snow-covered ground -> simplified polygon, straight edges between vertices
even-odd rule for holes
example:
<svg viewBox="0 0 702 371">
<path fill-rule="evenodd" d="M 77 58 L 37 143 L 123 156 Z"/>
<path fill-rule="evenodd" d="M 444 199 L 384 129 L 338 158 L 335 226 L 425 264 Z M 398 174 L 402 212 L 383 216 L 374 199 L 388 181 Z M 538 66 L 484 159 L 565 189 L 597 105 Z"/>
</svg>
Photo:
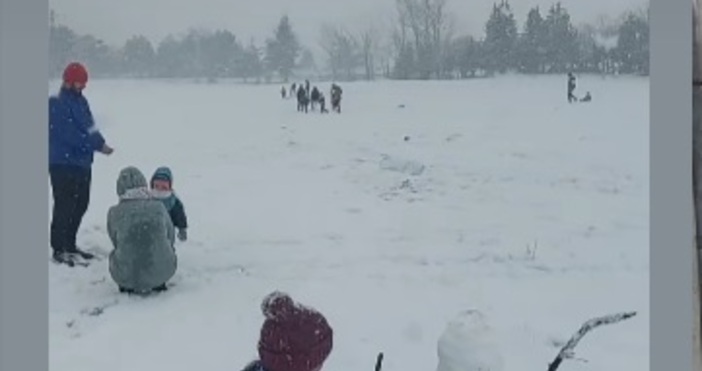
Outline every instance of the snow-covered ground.
<svg viewBox="0 0 702 371">
<path fill-rule="evenodd" d="M 103 134 L 117 150 L 112 157 L 96 156 L 91 204 L 78 239 L 84 248 L 112 249 L 105 231 L 107 209 L 116 202 L 115 178 L 122 167 L 135 164 L 149 177 L 158 165 L 171 166 L 191 224 L 190 241 L 178 245 L 179 269 L 170 291 L 147 299 L 121 296 L 109 277 L 106 259 L 85 268 L 71 269 L 50 264 L 50 365 L 52 371 L 238 371 L 254 357 L 262 317 L 259 306 L 264 295 L 277 288 L 325 313 L 335 331 L 335 346 L 324 371 L 372 370 L 377 352 L 385 352 L 384 371 L 433 371 L 437 364 L 437 342 L 447 323 L 462 310 L 477 309 L 486 314 L 500 347 L 507 371 L 544 371 L 561 346 L 587 318 L 628 310 L 639 311 L 634 319 L 593 331 L 576 349 L 578 359 L 565 362 L 559 371 L 606 371 L 649 369 L 649 184 L 649 138 L 648 79 L 580 76 L 577 94 L 592 91 L 593 103 L 570 105 L 566 102 L 566 77 L 511 77 L 457 82 L 388 82 L 344 84 L 343 114 L 299 114 L 293 100 L 281 100 L 278 86 L 214 85 L 164 82 L 92 81 L 86 93 Z M 328 97 L 329 83 L 320 86 Z"/>
</svg>

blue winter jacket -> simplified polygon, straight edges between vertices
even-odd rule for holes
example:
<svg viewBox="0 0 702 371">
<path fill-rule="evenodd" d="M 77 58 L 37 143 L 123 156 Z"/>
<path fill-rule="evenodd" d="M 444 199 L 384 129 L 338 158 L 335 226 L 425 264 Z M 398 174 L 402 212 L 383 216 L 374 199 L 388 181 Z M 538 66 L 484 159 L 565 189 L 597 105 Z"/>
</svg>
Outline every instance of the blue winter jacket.
<svg viewBox="0 0 702 371">
<path fill-rule="evenodd" d="M 106 141 L 95 126 L 92 114 L 87 99 L 79 92 L 62 87 L 58 95 L 49 97 L 49 165 L 69 165 L 84 168 L 91 168 L 94 158 L 94 152 L 101 150 Z"/>
</svg>

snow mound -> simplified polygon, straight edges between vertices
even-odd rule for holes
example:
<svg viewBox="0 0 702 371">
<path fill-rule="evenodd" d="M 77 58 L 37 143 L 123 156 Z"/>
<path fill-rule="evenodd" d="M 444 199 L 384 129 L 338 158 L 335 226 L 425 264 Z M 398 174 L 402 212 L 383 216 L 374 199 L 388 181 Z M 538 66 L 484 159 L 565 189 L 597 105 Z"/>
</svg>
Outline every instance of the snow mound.
<svg viewBox="0 0 702 371">
<path fill-rule="evenodd" d="M 388 155 L 383 155 L 379 165 L 381 169 L 385 170 L 398 172 L 415 176 L 421 175 L 425 169 L 425 165 L 413 160 L 404 159 Z"/>
<path fill-rule="evenodd" d="M 456 318 L 449 322 L 438 342 L 438 356 L 439 360 L 437 371 L 502 371 L 504 367 L 504 362 L 492 329 L 488 324 L 486 318 L 479 310 L 468 310 L 459 314 Z"/>
</svg>

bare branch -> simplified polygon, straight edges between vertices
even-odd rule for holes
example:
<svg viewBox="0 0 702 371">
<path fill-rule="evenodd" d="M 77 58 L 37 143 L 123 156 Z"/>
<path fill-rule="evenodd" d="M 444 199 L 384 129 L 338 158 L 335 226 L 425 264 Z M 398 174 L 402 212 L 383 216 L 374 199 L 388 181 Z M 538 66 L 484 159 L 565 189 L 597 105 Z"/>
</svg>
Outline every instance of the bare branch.
<svg viewBox="0 0 702 371">
<path fill-rule="evenodd" d="M 554 360 L 549 366 L 548 371 L 556 371 L 562 362 L 563 360 L 573 358 L 574 354 L 574 349 L 582 338 L 590 331 L 600 326 L 612 324 L 628 319 L 636 315 L 636 312 L 627 312 L 625 313 L 619 313 L 596 318 L 586 321 L 581 327 L 570 339 L 560 351 Z"/>
</svg>

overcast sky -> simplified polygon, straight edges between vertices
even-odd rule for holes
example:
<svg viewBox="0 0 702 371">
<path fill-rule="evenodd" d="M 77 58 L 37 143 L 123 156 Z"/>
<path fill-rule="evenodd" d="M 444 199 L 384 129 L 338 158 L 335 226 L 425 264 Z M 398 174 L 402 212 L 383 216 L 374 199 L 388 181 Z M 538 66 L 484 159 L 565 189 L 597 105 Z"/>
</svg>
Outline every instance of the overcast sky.
<svg viewBox="0 0 702 371">
<path fill-rule="evenodd" d="M 143 34 L 156 44 L 168 34 L 185 32 L 191 27 L 212 29 L 223 28 L 231 30 L 240 40 L 247 41 L 253 37 L 258 44 L 269 36 L 283 14 L 289 14 L 295 30 L 303 43 L 317 49 L 321 25 L 326 22 L 347 26 L 351 29 L 358 29 L 367 24 L 388 25 L 394 14 L 394 0 L 50 0 L 49 4 L 56 12 L 58 22 L 67 25 L 80 33 L 90 33 L 111 44 L 120 45 L 132 35 Z M 595 21 L 600 15 L 609 15 L 614 18 L 630 8 L 642 8 L 647 4 L 647 0 L 561 0 L 562 4 L 568 9 L 575 24 Z M 456 21 L 456 30 L 478 36 L 483 35 L 485 23 L 495 0 L 448 0 L 448 6 Z M 510 0 L 512 7 L 521 29 L 527 11 L 537 4 L 545 11 L 556 0 Z"/>
</svg>

